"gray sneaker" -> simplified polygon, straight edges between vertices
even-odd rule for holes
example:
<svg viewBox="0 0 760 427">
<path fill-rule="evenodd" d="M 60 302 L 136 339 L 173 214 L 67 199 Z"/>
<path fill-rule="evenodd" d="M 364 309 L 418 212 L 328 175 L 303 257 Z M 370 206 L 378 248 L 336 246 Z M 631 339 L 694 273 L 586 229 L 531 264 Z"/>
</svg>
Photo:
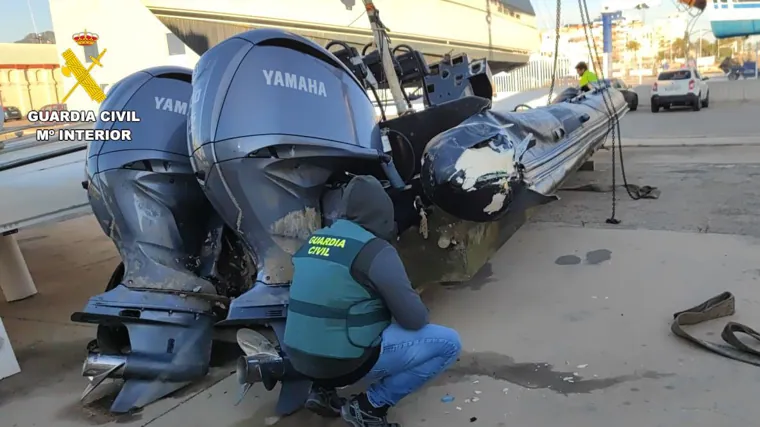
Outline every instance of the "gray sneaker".
<svg viewBox="0 0 760 427">
<path fill-rule="evenodd" d="M 341 409 L 341 417 L 352 427 L 402 427 L 397 423 L 389 423 L 386 416 L 389 407 L 375 408 L 369 403 L 365 394 L 361 393 L 344 404 Z"/>
<path fill-rule="evenodd" d="M 324 388 L 313 384 L 310 394 L 305 404 L 306 409 L 323 417 L 327 417 L 336 418 L 340 416 L 341 411 L 341 407 L 344 403 L 346 399 L 339 397 L 335 389 L 329 388 Z"/>
</svg>

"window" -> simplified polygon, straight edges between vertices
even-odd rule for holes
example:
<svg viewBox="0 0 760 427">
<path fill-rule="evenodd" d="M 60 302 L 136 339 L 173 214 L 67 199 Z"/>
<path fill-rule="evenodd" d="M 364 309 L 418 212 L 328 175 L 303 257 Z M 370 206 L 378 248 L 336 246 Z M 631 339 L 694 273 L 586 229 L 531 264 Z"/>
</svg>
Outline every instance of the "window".
<svg viewBox="0 0 760 427">
<path fill-rule="evenodd" d="M 676 80 L 687 80 L 691 78 L 691 72 L 688 70 L 680 70 L 676 71 L 671 71 L 660 73 L 657 79 L 661 81 Z"/>
<path fill-rule="evenodd" d="M 92 45 L 88 46 L 83 46 L 84 54 L 86 62 L 87 63 L 92 63 L 92 61 L 91 57 L 96 58 L 98 57 L 99 53 L 97 42 Z"/>
<path fill-rule="evenodd" d="M 185 54 L 185 46 L 183 42 L 174 34 L 170 32 L 166 34 L 167 39 L 168 51 L 169 55 L 173 56 L 174 55 L 180 55 Z"/>
</svg>

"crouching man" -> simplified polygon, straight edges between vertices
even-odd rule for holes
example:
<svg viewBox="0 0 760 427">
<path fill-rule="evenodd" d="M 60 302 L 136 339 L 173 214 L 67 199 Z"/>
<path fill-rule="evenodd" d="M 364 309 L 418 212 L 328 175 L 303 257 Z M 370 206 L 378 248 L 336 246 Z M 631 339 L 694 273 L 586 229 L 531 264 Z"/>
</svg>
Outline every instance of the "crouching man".
<svg viewBox="0 0 760 427">
<path fill-rule="evenodd" d="M 455 362 L 462 348 L 458 334 L 454 329 L 428 323 L 428 310 L 412 287 L 398 254 L 390 242 L 395 239 L 394 205 L 378 180 L 369 176 L 356 176 L 346 187 L 342 197 L 344 216 L 329 227 L 316 231 L 293 257 L 294 272 L 283 344 L 296 371 L 314 380 L 314 386 L 305 407 L 323 416 L 342 417 L 352 427 L 378 427 L 389 426 L 386 415 L 390 408 L 445 370 Z M 366 391 L 344 402 L 337 396 L 336 389 L 363 380 L 371 384 Z"/>
</svg>

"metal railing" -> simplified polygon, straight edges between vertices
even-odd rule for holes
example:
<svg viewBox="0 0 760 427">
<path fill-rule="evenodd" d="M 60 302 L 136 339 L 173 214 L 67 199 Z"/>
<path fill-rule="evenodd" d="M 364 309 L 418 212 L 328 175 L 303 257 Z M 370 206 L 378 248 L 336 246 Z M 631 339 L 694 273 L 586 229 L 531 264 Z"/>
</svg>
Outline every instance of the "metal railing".
<svg viewBox="0 0 760 427">
<path fill-rule="evenodd" d="M 538 58 L 532 59 L 525 65 L 509 72 L 504 72 L 493 75 L 494 84 L 497 92 L 520 92 L 533 89 L 548 87 L 551 83 L 554 66 L 554 60 L 551 58 L 542 58 Z M 577 79 L 572 68 L 571 61 L 567 58 L 560 57 L 557 66 L 557 85 L 567 84 L 569 81 Z"/>
<path fill-rule="evenodd" d="M 6 127 L 0 130 L 0 136 L 11 133 L 20 132 L 31 129 L 44 127 L 48 127 L 69 126 L 76 122 L 66 123 L 56 122 L 54 123 L 36 122 L 24 125 L 8 127 L 6 121 Z"/>
</svg>

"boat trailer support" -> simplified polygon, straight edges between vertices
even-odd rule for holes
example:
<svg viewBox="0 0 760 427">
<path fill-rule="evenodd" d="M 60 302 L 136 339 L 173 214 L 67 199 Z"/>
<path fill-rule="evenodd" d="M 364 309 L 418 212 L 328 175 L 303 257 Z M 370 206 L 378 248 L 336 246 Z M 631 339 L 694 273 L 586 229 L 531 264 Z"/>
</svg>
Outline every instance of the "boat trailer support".
<svg viewBox="0 0 760 427">
<path fill-rule="evenodd" d="M 37 294 L 37 290 L 15 236 L 16 230 L 0 234 L 0 287 L 7 302 L 11 302 L 21 300 Z"/>
</svg>

